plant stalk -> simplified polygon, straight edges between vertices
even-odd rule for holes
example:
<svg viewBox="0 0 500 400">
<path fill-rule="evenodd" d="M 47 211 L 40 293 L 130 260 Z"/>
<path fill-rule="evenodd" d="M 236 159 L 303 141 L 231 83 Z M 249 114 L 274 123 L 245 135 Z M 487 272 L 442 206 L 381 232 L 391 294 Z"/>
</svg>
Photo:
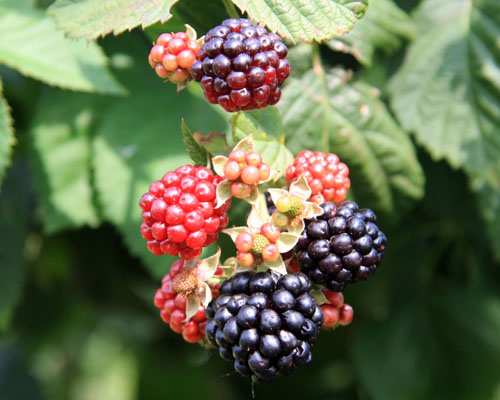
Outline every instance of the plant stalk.
<svg viewBox="0 0 500 400">
<path fill-rule="evenodd" d="M 235 19 L 239 19 L 240 17 L 234 5 L 231 0 L 222 0 L 222 1 L 227 12 L 230 17 Z"/>
</svg>

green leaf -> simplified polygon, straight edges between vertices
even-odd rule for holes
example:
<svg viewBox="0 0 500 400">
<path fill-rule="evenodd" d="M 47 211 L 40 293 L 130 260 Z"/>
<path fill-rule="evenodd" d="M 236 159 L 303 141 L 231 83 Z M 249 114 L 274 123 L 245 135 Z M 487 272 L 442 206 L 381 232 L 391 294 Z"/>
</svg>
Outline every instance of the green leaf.
<svg viewBox="0 0 500 400">
<path fill-rule="evenodd" d="M 164 22 L 171 18 L 170 7 L 179 0 L 165 0 L 160 2 L 156 0 L 56 0 L 49 8 L 49 12 L 54 18 L 58 28 L 64 30 L 69 37 L 74 38 L 96 39 L 100 36 L 104 36 L 111 33 L 117 35 L 125 31 L 130 30 L 140 25 L 144 28 L 158 22 Z"/>
<path fill-rule="evenodd" d="M 356 198 L 360 197 L 368 204 L 376 203 L 377 208 L 392 213 L 400 203 L 418 199 L 423 196 L 424 184 L 424 176 L 411 141 L 395 122 L 385 106 L 378 97 L 376 89 L 362 83 L 349 83 L 349 75 L 336 71 L 326 73 L 317 65 L 313 70 L 304 75 L 301 79 L 292 79 L 284 90 L 279 106 L 287 134 L 287 144 L 296 153 L 304 149 L 318 150 L 335 153 L 349 166 L 353 192 Z"/>
<path fill-rule="evenodd" d="M 30 131 L 32 151 L 32 168 L 39 207 L 44 223 L 44 228 L 49 234 L 65 229 L 86 225 L 94 227 L 98 225 L 100 220 L 96 207 L 94 190 L 92 185 L 91 160 L 91 142 L 98 119 L 98 115 L 106 109 L 108 99 L 91 95 L 71 93 L 56 89 L 49 89 L 43 95 Z"/>
<path fill-rule="evenodd" d="M 372 58 L 375 51 L 378 48 L 388 55 L 400 47 L 405 39 L 410 40 L 414 38 L 415 34 L 415 27 L 413 22 L 410 17 L 391 0 L 376 0 L 370 4 L 364 18 L 357 23 L 352 31 L 340 38 L 334 38 L 326 44 L 334 50 L 352 54 L 359 62 L 369 67 L 372 65 Z"/>
<path fill-rule="evenodd" d="M 266 25 L 273 31 L 295 42 L 302 40 L 309 41 L 317 41 L 328 40 L 335 36 L 341 36 L 352 29 L 356 21 L 363 16 L 368 4 L 368 0 L 360 0 L 356 1 L 348 0 L 283 0 L 278 2 L 271 0 L 232 0 L 239 7 L 242 13 L 246 12 L 252 20 Z"/>
<path fill-rule="evenodd" d="M 3 63 L 27 76 L 37 79 L 49 84 L 79 91 L 119 94 L 125 93 L 122 86 L 116 81 L 107 68 L 107 58 L 99 47 L 94 43 L 86 43 L 82 41 L 72 41 L 64 38 L 63 33 L 56 30 L 54 23 L 49 16 L 29 5 L 30 2 L 14 0 L 2 0 L 0 4 L 0 63 Z"/>
<path fill-rule="evenodd" d="M 286 148 L 284 144 L 274 141 L 270 141 L 254 140 L 255 151 L 261 154 L 264 162 L 265 162 L 270 166 L 271 170 L 275 170 L 280 172 L 272 179 L 276 180 L 285 173 L 286 167 L 292 164 L 294 159 L 293 154 Z"/>
<path fill-rule="evenodd" d="M 174 3 L 170 11 L 173 16 L 169 20 L 164 23 L 157 23 L 146 29 L 146 35 L 154 42 L 162 32 L 173 32 L 184 31 L 186 23 L 193 27 L 197 32 L 199 37 L 203 36 L 206 32 L 215 26 L 219 25 L 226 14 L 225 9 L 221 1 L 182 0 Z"/>
<path fill-rule="evenodd" d="M 255 140 L 268 140 L 269 137 L 280 141 L 284 141 L 284 129 L 279 112 L 276 107 L 267 107 L 263 109 L 245 112 L 241 111 L 233 115 L 230 121 L 233 128 L 233 139 L 236 143 L 252 133 Z"/>
<path fill-rule="evenodd" d="M 195 140 L 193 133 L 189 129 L 182 119 L 181 126 L 181 130 L 186 151 L 189 156 L 196 166 L 197 165 L 206 166 L 208 161 L 209 154 L 207 150 Z"/>
<path fill-rule="evenodd" d="M 14 130 L 13 131 L 12 120 L 10 114 L 10 109 L 5 98 L 3 96 L 3 90 L 2 81 L 0 78 L 0 183 L 2 179 L 5 172 L 6 167 L 10 164 L 10 159 L 12 148 L 15 143 Z"/>
<path fill-rule="evenodd" d="M 498 134 L 500 123 L 500 45 L 497 38 L 500 33 L 500 2 L 493 0 L 471 1 L 437 0 L 426 0 L 417 9 L 414 16 L 417 28 L 417 39 L 410 47 L 403 65 L 391 83 L 392 104 L 397 115 L 405 128 L 414 132 L 416 139 L 436 160 L 445 159 L 455 168 L 463 168 L 472 181 L 472 186 L 481 192 L 484 185 L 498 188 L 500 177 L 500 142 Z M 498 236 L 493 236 L 492 240 L 498 246 Z M 491 225 L 495 220 L 487 216 Z M 492 195 L 486 194 L 490 200 Z"/>
<path fill-rule="evenodd" d="M 0 331 L 4 331 L 9 325 L 14 308 L 20 297 L 24 276 L 24 252 L 27 233 L 27 217 L 29 213 L 29 196 L 24 169 L 14 166 L 10 170 L 3 184 L 0 194 L 0 234 L 2 238 L 0 242 L 0 293 Z"/>
<path fill-rule="evenodd" d="M 211 156 L 220 155 L 228 155 L 232 148 L 227 142 L 225 133 L 221 132 L 212 131 L 207 135 L 202 134 L 202 133 L 198 131 L 194 132 L 193 136 L 197 143 L 199 143 L 202 147 L 206 149 Z"/>
<path fill-rule="evenodd" d="M 174 258 L 166 256 L 155 256 L 147 250 L 145 241 L 140 234 L 141 210 L 138 205 L 141 195 L 147 192 L 151 183 L 160 179 L 168 171 L 190 162 L 184 147 L 180 125 L 183 117 L 191 128 L 209 130 L 223 130 L 227 124 L 218 114 L 212 111 L 208 102 L 191 95 L 186 90 L 178 94 L 174 85 L 161 83 L 150 68 L 144 55 L 147 54 L 147 45 L 139 36 L 123 35 L 113 41 L 112 53 L 121 54 L 125 51 L 132 56 L 128 63 L 118 72 L 123 81 L 128 83 L 131 96 L 117 101 L 110 107 L 97 131 L 93 145 L 94 153 L 93 164 L 100 203 L 102 204 L 104 217 L 115 225 L 123 235 L 128 248 L 142 259 L 156 277 L 163 276 L 168 270 Z"/>
</svg>

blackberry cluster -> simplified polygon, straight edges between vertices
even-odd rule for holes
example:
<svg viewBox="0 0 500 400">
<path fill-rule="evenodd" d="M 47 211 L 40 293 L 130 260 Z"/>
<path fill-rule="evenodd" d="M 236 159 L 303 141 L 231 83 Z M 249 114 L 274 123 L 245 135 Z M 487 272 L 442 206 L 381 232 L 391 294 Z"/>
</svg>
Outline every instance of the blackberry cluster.
<svg viewBox="0 0 500 400">
<path fill-rule="evenodd" d="M 255 26 L 247 19 L 226 19 L 222 24 L 210 30 L 205 36 L 205 42 L 198 53 L 199 61 L 194 63 L 191 70 L 193 79 L 201 83 L 205 96 L 210 103 L 219 104 L 227 111 L 250 110 L 276 104 L 281 96 L 280 86 L 290 73 L 290 65 L 286 59 L 288 50 L 278 35 L 269 32 L 263 27 Z"/>
<path fill-rule="evenodd" d="M 306 226 L 296 246 L 297 258 L 301 270 L 306 273 L 313 282 L 326 286 L 331 291 L 342 291 L 346 285 L 366 279 L 374 273 L 381 262 L 386 245 L 386 235 L 376 226 L 376 215 L 370 209 L 360 209 L 355 202 L 344 202 L 338 206 L 332 203 L 328 202 L 321 204 L 324 214 L 316 218 L 306 221 Z"/>
<path fill-rule="evenodd" d="M 233 362 L 235 370 L 243 376 L 251 376 L 256 383 L 267 383 L 273 380 L 275 375 L 284 376 L 289 374 L 298 366 L 304 366 L 310 363 L 312 359 L 311 347 L 316 340 L 323 321 L 323 313 L 310 293 L 312 283 L 303 273 L 280 275 L 268 271 L 259 273 L 242 272 L 225 281 L 220 288 L 220 295 L 208 305 L 205 312 L 208 319 L 206 327 L 206 335 L 209 342 L 219 349 L 220 357 Z"/>
</svg>

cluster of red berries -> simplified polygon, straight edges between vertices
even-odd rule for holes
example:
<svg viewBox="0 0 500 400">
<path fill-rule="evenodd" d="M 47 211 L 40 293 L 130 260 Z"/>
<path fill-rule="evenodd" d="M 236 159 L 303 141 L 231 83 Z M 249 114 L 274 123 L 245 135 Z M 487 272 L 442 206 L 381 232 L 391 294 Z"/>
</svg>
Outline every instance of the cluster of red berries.
<svg viewBox="0 0 500 400">
<path fill-rule="evenodd" d="M 172 265 L 169 273 L 164 276 L 161 288 L 156 291 L 154 298 L 154 305 L 161 310 L 160 315 L 163 321 L 170 326 L 173 331 L 182 335 L 185 340 L 190 343 L 197 343 L 205 336 L 205 328 L 207 320 L 205 314 L 205 309 L 201 304 L 196 314 L 187 321 L 185 321 L 186 315 L 186 296 L 173 290 L 173 281 L 175 277 L 182 269 L 184 265 L 184 260 L 176 260 Z M 213 296 L 218 296 L 218 286 L 211 287 Z"/>
<path fill-rule="evenodd" d="M 249 231 L 246 231 L 239 233 L 235 240 L 235 245 L 238 251 L 237 254 L 237 260 L 240 265 L 248 267 L 254 265 L 258 265 L 263 262 L 273 262 L 277 260 L 280 254 L 276 242 L 280 236 L 280 230 L 271 223 L 269 222 L 262 225 L 259 233 L 254 234 Z"/>
<path fill-rule="evenodd" d="M 344 200 L 350 187 L 349 170 L 346 164 L 340 162 L 338 156 L 331 153 L 314 152 L 307 150 L 299 152 L 292 165 L 287 167 L 285 176 L 289 185 L 303 174 L 306 179 L 311 189 L 312 194 L 310 201 L 320 204 L 329 201 L 339 204 Z"/>
<path fill-rule="evenodd" d="M 271 170 L 268 164 L 262 161 L 262 156 L 256 152 L 245 152 L 242 150 L 234 150 L 228 155 L 228 160 L 224 166 L 224 177 L 230 181 L 233 181 L 231 188 L 231 193 L 234 197 L 242 199 L 247 197 L 250 195 L 252 186 L 261 182 L 265 181 L 269 178 Z"/>
<path fill-rule="evenodd" d="M 210 169 L 198 166 L 184 165 L 173 171 L 167 172 L 162 179 L 151 184 L 149 191 L 142 196 L 139 202 L 139 206 L 143 209 L 141 231 L 142 235 L 147 241 L 147 247 L 155 255 L 165 254 L 180 257 L 187 260 L 194 259 L 200 256 L 202 248 L 214 243 L 218 238 L 218 233 L 228 225 L 227 211 L 230 206 L 230 199 L 217 209 L 216 188 L 222 177 L 214 176 Z"/>
<path fill-rule="evenodd" d="M 345 304 L 342 292 L 335 292 L 327 290 L 324 290 L 324 294 L 330 304 L 324 304 L 321 306 L 324 317 L 322 328 L 325 329 L 334 329 L 339 326 L 347 326 L 353 321 L 353 308 L 349 304 Z"/>
<path fill-rule="evenodd" d="M 148 59 L 151 66 L 159 77 L 164 79 L 168 79 L 173 83 L 181 83 L 189 79 L 191 68 L 198 58 L 199 46 L 195 40 L 191 40 L 185 31 L 174 33 L 164 33 L 160 35 L 151 50 Z"/>
</svg>

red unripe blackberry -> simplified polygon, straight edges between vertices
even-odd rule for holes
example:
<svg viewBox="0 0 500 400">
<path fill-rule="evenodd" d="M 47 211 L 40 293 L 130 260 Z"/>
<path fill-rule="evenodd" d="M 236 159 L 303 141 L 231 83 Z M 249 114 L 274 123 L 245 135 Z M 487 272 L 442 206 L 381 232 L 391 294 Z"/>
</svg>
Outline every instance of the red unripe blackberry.
<svg viewBox="0 0 500 400">
<path fill-rule="evenodd" d="M 184 260 L 178 260 L 173 263 L 169 273 L 163 277 L 161 288 L 156 291 L 154 298 L 154 305 L 161 310 L 160 315 L 163 321 L 170 326 L 173 331 L 182 335 L 184 340 L 190 343 L 195 343 L 200 341 L 204 337 L 205 327 L 207 320 L 204 307 L 200 306 L 197 313 L 187 321 L 184 321 L 186 317 L 186 297 L 182 294 L 176 292 L 173 288 L 173 281 L 182 269 L 184 265 Z M 210 286 L 214 296 L 219 295 L 218 286 Z M 215 275 L 220 275 L 222 271 L 218 270 Z"/>
<path fill-rule="evenodd" d="M 285 174 L 288 185 L 299 178 L 302 174 L 306 179 L 312 191 L 310 200 L 318 204 L 330 201 L 339 204 L 344 200 L 350 187 L 349 170 L 345 164 L 339 161 L 338 155 L 330 153 L 314 152 L 307 150 L 299 152 L 292 165 L 288 166 Z"/>
<path fill-rule="evenodd" d="M 230 205 L 230 200 L 216 210 L 216 188 L 223 178 L 213 175 L 209 168 L 186 165 L 180 167 L 175 171 L 167 172 L 161 181 L 157 181 L 150 185 L 149 192 L 141 197 L 139 204 L 143 211 L 142 216 L 141 234 L 147 241 L 147 247 L 154 254 L 158 255 L 165 254 L 180 257 L 184 259 L 193 259 L 199 257 L 202 247 L 208 246 L 216 241 L 220 231 L 226 227 L 228 222 L 227 211 Z"/>
<path fill-rule="evenodd" d="M 324 213 L 320 216 L 305 221 L 306 226 L 295 247 L 297 258 L 301 271 L 307 274 L 313 282 L 323 286 L 332 291 L 338 292 L 343 290 L 346 285 L 363 280 L 374 274 L 382 260 L 386 245 L 386 235 L 376 226 L 376 215 L 370 209 L 360 209 L 355 202 L 344 202 L 337 206 L 332 203 L 328 202 L 321 205 Z M 344 300 L 338 297 L 337 302 Z"/>
<path fill-rule="evenodd" d="M 251 185 L 255 184 L 259 181 L 260 177 L 260 172 L 258 168 L 252 165 L 247 165 L 242 169 L 241 174 L 241 180 L 245 183 L 249 185 Z"/>
<path fill-rule="evenodd" d="M 248 19 L 227 19 L 219 26 L 210 30 L 205 36 L 205 41 L 199 52 L 199 60 L 194 63 L 191 71 L 193 79 L 201 83 L 205 96 L 209 102 L 221 105 L 226 111 L 251 110 L 275 104 L 279 101 L 281 94 L 280 87 L 290 73 L 290 65 L 286 59 L 288 50 L 278 35 L 268 32 L 264 27 L 254 26 Z"/>
<path fill-rule="evenodd" d="M 239 233 L 235 240 L 235 245 L 239 252 L 249 252 L 252 248 L 254 244 L 253 235 L 249 232 L 243 232 Z"/>
<path fill-rule="evenodd" d="M 353 318 L 353 307 L 347 304 L 343 304 L 341 308 L 340 309 L 340 314 L 339 323 L 341 326 L 345 326 L 350 324 L 352 322 Z"/>
<path fill-rule="evenodd" d="M 325 296 L 331 305 L 337 309 L 339 309 L 344 303 L 344 297 L 342 292 L 334 292 L 329 290 L 325 290 L 324 293 Z"/>
<path fill-rule="evenodd" d="M 273 262 L 277 260 L 279 256 L 279 251 L 276 245 L 272 244 L 267 244 L 262 250 L 262 259 L 266 262 Z"/>
<path fill-rule="evenodd" d="M 333 306 L 329 304 L 325 304 L 321 306 L 321 307 L 324 317 L 324 321 L 322 327 L 325 329 L 332 329 L 338 326 L 339 322 L 340 314 L 338 309 Z"/>
<path fill-rule="evenodd" d="M 270 222 L 266 222 L 268 223 L 265 223 L 261 226 L 260 233 L 266 237 L 271 243 L 275 243 L 279 238 L 281 233 L 279 229 Z"/>
<path fill-rule="evenodd" d="M 168 79 L 173 83 L 180 84 L 186 82 L 190 79 L 192 66 L 198 59 L 198 55 L 199 47 L 195 40 L 191 40 L 185 32 L 179 32 L 174 34 L 164 33 L 159 36 L 156 43 L 151 50 L 148 59 L 151 66 L 159 77 L 163 79 Z"/>
<path fill-rule="evenodd" d="M 237 261 L 240 265 L 248 267 L 252 265 L 254 263 L 255 259 L 252 253 L 248 252 L 238 251 L 237 254 Z"/>
<path fill-rule="evenodd" d="M 251 186 L 246 184 L 242 182 L 233 182 L 231 186 L 231 195 L 235 197 L 241 199 L 245 198 L 249 196 L 251 192 Z"/>
</svg>

